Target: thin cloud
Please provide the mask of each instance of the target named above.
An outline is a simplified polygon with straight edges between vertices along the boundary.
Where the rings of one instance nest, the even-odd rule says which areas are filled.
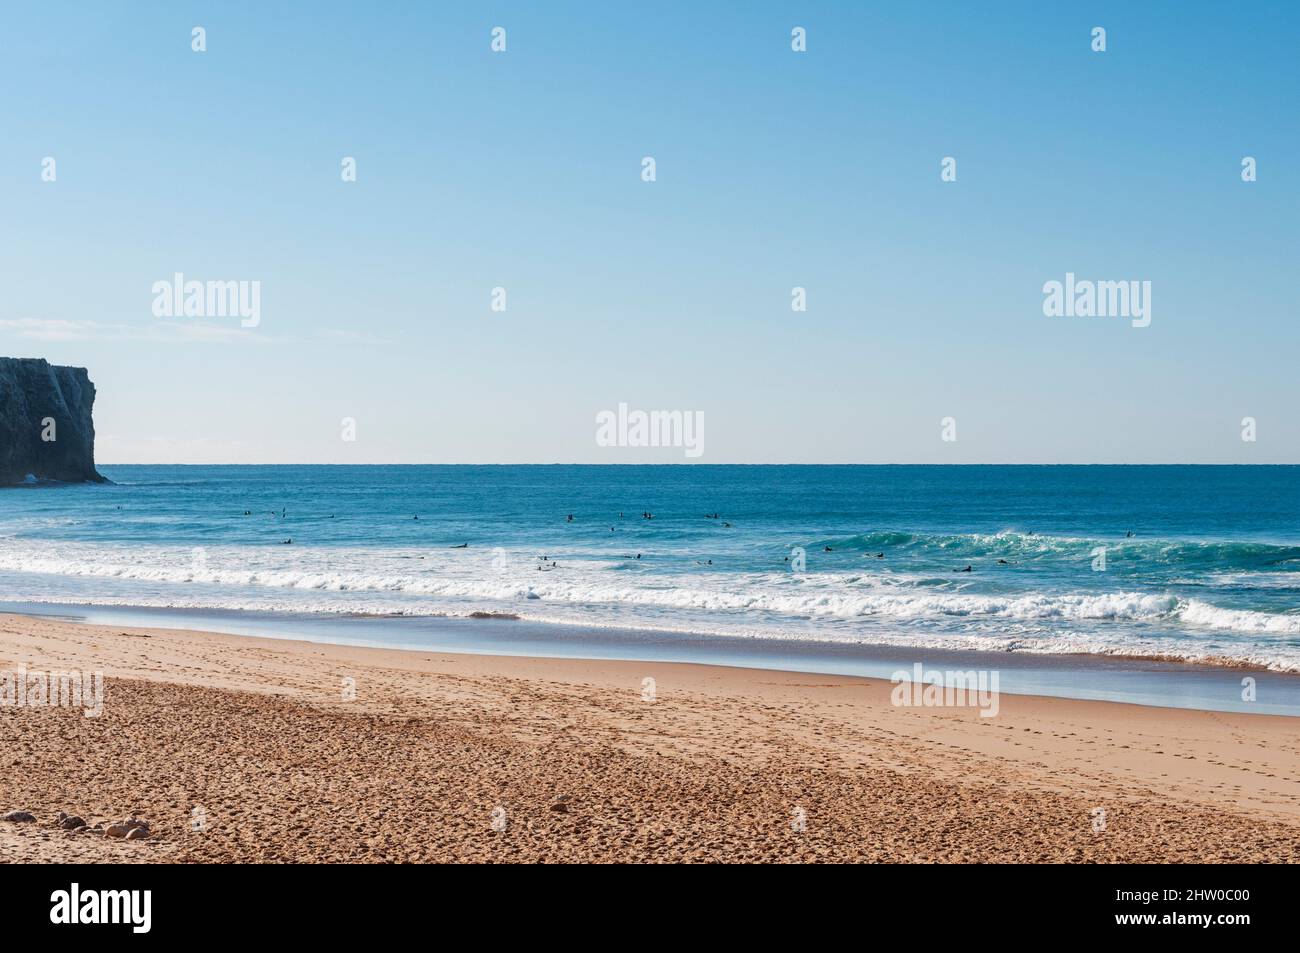
[[[0,319],[0,333],[9,333],[21,339],[44,341],[140,341],[154,343],[223,343],[269,341],[269,337],[254,330],[220,325],[201,321],[182,322],[162,321],[139,325],[83,320],[23,318],[19,319]]]
[[[390,343],[389,339],[364,332],[334,328],[326,328],[319,332],[320,339],[330,341],[340,341],[358,343]]]
[[[289,343],[311,340],[341,343],[388,343],[388,339],[367,333],[335,328],[322,329],[307,337],[268,334],[261,329],[246,329],[236,324],[221,324],[202,319],[176,320],[160,320],[145,324],[130,324],[83,320],[22,318],[18,319],[0,319],[0,335],[8,334],[19,339],[52,342],[117,341],[134,341],[156,343],[236,343],[240,342]]]

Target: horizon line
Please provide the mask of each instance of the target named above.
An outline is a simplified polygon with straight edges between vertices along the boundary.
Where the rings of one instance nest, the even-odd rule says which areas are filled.
[[[171,462],[117,463],[96,462],[97,467],[131,466],[260,467],[314,466],[319,467],[420,467],[439,466],[480,467],[547,466],[634,467],[681,467],[698,468],[721,467],[780,467],[795,466],[818,467],[1153,467],[1158,466],[1245,467],[1259,466],[1300,467],[1300,462],[1100,462],[1082,463],[1058,462],[1054,463],[1028,462],[937,463],[899,462],[871,463],[858,462],[702,463],[662,462],[620,463],[553,462],[433,462],[411,463],[389,462],[337,463],[326,462],[192,463]]]

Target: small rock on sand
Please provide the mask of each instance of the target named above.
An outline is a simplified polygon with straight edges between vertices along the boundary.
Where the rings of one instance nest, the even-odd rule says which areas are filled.
[[[146,827],[137,827],[130,830],[127,834],[125,840],[138,840],[148,838],[149,833]]]
[[[28,812],[20,810],[13,810],[3,815],[3,820],[16,823],[24,823],[35,822],[36,819],[34,815]]]

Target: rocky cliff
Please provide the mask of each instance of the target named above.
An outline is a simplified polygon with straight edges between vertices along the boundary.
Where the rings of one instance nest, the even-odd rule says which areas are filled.
[[[94,429],[92,416],[95,388],[85,368],[53,366],[43,359],[0,358],[0,486],[22,483],[31,475],[40,480],[105,482],[94,466]]]

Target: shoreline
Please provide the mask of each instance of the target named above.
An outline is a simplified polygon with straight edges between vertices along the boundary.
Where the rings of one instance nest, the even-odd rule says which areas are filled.
[[[1276,714],[1300,718],[1300,673],[1164,657],[1090,653],[1048,653],[843,642],[704,635],[667,630],[570,625],[509,618],[424,615],[344,615],[50,603],[0,602],[0,612],[102,624],[194,630],[298,642],[309,641],[360,647],[564,659],[690,663],[775,671],[887,679],[917,662],[936,667],[972,668],[1000,672],[1002,693],[1130,703],[1152,707]],[[1246,702],[1243,697],[1243,678],[1253,678],[1257,698]]]
[[[102,671],[108,681],[102,718],[64,709],[0,707],[0,726],[23,753],[21,769],[0,777],[0,811],[31,810],[35,824],[0,823],[0,860],[143,862],[772,860],[1062,862],[1293,861],[1300,859],[1300,724],[1291,718],[1004,694],[994,718],[970,708],[894,706],[888,682],[865,678],[681,663],[531,658],[362,647],[169,629],[95,625],[0,614],[0,668]],[[153,826],[148,840],[123,842],[55,829],[57,811],[106,818],[140,816]],[[203,832],[189,829],[196,806],[211,822]]]

